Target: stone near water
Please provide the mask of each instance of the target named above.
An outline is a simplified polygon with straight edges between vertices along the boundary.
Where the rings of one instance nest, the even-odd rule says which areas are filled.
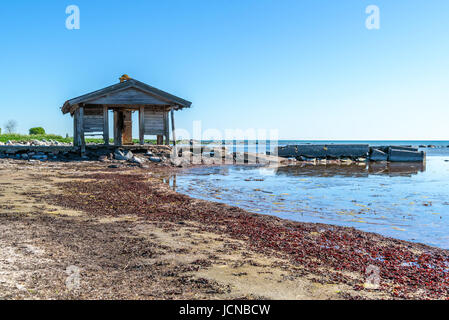
[[[157,163],[162,161],[162,159],[158,157],[150,157],[149,160],[153,162],[157,162]]]
[[[211,165],[215,164],[215,159],[213,158],[207,157],[203,157],[202,160],[202,164],[205,165]]]
[[[114,153],[114,158],[117,160],[127,160],[124,154],[121,150],[116,150]]]
[[[45,155],[39,154],[37,154],[30,157],[32,158],[30,159],[43,161],[49,160],[48,159],[47,155],[43,154]]]
[[[171,164],[177,167],[184,167],[189,165],[190,163],[190,159],[185,158],[181,157],[177,157],[179,158],[174,158],[170,160]]]
[[[119,149],[115,151],[114,156],[116,160],[122,160],[127,161],[132,159],[133,157],[133,153],[131,151],[127,151],[125,154],[121,149],[120,151]]]
[[[125,155],[125,157],[128,159],[126,160],[131,160],[134,156],[132,152],[130,151],[128,151]]]
[[[138,157],[134,156],[133,157],[131,160],[131,162],[136,163],[140,165],[144,163],[144,160]]]

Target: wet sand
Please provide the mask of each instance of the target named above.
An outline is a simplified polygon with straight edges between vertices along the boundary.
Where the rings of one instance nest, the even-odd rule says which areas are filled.
[[[43,162],[33,163],[11,160],[0,160],[0,299],[351,299],[434,298],[443,299],[449,296],[447,272],[448,251],[387,238],[353,229],[320,224],[307,224],[246,212],[242,209],[208,201],[197,200],[173,191],[163,182],[175,169],[154,164],[145,169],[127,166],[114,169],[108,167],[109,163],[93,162]],[[380,288],[374,289],[367,286],[367,266],[379,266]],[[74,266],[79,269],[79,287],[73,288],[66,286]]]

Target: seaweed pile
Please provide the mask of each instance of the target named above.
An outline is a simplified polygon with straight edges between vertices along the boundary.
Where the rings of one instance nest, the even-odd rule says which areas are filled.
[[[326,283],[347,283],[357,290],[374,290],[365,285],[368,268],[374,266],[378,268],[380,280],[378,289],[394,298],[405,299],[446,299],[449,295],[449,256],[446,250],[384,237],[377,234],[363,232],[356,229],[329,225],[295,222],[274,217],[246,212],[239,208],[213,202],[198,200],[176,193],[156,179],[143,174],[120,173],[111,171],[111,173],[84,174],[77,180],[59,183],[63,193],[44,196],[47,201],[61,206],[82,210],[92,215],[107,215],[114,216],[130,214],[137,214],[153,221],[168,221],[181,224],[186,221],[194,221],[199,223],[205,231],[227,234],[236,239],[244,240],[251,249],[269,255],[287,257],[292,261],[304,268],[304,272],[316,274]]]

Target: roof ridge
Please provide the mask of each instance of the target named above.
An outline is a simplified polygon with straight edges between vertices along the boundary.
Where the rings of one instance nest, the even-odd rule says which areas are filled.
[[[152,86],[131,77],[129,80],[114,84],[106,87],[71,99],[66,101],[61,109],[64,114],[72,111],[79,107],[79,104],[84,102],[90,100],[118,91],[125,90],[129,88],[134,87],[139,89],[150,95],[161,98],[162,100],[166,100],[169,104],[178,105],[182,108],[189,108],[192,103],[188,101],[164,91]]]

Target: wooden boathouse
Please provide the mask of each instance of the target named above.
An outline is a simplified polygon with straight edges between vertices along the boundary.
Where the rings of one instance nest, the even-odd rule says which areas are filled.
[[[144,139],[145,135],[157,136],[157,144],[163,144],[170,145],[170,139],[169,112],[171,116],[172,139],[176,145],[174,111],[191,107],[191,102],[185,100],[134,79],[129,78],[126,74],[120,78],[120,83],[71,99],[65,102],[61,109],[64,114],[70,113],[74,120],[74,146],[85,150],[85,137],[103,135],[104,145],[109,145],[109,110],[113,110],[113,118],[114,146],[120,146],[133,145],[132,132],[132,112],[139,111],[139,145],[144,145]]]

